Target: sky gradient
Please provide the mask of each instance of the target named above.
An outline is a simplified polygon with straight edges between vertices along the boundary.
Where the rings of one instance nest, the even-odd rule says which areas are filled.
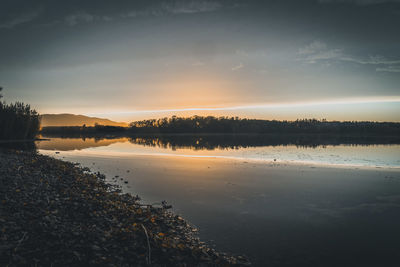
[[[222,115],[271,119],[322,118],[344,120],[400,121],[400,0],[387,0],[243,1],[65,1],[6,1],[1,1],[0,16],[0,83],[7,101],[27,101],[41,113],[71,113],[100,116],[122,121],[175,115]]]

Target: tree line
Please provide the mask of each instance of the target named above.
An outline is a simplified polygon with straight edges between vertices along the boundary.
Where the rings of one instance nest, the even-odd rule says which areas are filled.
[[[39,114],[27,104],[21,102],[17,102],[8,104],[4,101],[1,101],[2,97],[0,93],[0,139],[33,139],[37,134],[40,128],[40,123]],[[3,90],[0,86],[0,92]]]
[[[241,119],[237,117],[216,117],[210,116],[204,117],[200,116],[184,117],[178,117],[174,116],[169,118],[135,121],[130,124],[130,131],[136,133],[234,133],[257,133],[261,134],[270,133],[300,133],[323,134],[375,134],[379,135],[392,134],[396,135],[400,134],[400,123],[389,122],[349,121],[339,122],[341,121],[332,121],[312,119],[300,119],[293,121],[288,121],[249,119]]]
[[[123,135],[148,134],[223,134],[326,134],[357,135],[400,136],[400,123],[390,122],[348,121],[332,121],[312,119],[300,119],[293,121],[264,120],[252,119],[241,119],[237,117],[223,117],[203,116],[181,117],[173,116],[169,118],[154,119],[135,121],[131,123],[129,127],[122,127],[97,125],[93,127],[80,126],[72,127],[46,127],[42,130],[42,134],[49,135],[66,135],[83,136],[114,135],[118,136]]]

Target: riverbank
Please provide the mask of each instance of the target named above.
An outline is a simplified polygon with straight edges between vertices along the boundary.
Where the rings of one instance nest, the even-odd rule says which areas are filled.
[[[105,176],[92,173],[88,170],[67,162],[30,152],[9,151],[0,153],[0,265],[17,266],[23,265],[54,266],[98,265],[107,266],[142,266],[146,265],[159,266],[171,265],[176,266],[241,265],[248,263],[243,257],[232,257],[209,248],[197,238],[196,229],[192,227],[182,218],[171,213],[165,203],[159,207],[141,204],[139,197],[120,193],[118,188],[105,182]]]

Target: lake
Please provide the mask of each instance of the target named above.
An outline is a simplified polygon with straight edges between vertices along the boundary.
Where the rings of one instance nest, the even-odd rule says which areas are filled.
[[[179,136],[116,138],[101,139],[87,138],[53,138],[35,143],[40,153],[65,160],[77,162],[93,171],[105,173],[108,181],[122,186],[123,191],[139,195],[145,203],[154,204],[165,200],[173,206],[173,211],[181,215],[198,228],[200,237],[218,250],[247,255],[256,266],[397,266],[400,261],[399,245],[400,227],[400,145],[394,141],[380,141],[364,139],[306,137],[299,139],[276,137],[244,136],[197,136],[183,135]]]

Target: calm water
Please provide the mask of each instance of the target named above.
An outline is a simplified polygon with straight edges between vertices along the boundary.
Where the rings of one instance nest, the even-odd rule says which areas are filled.
[[[398,266],[400,261],[399,250],[400,226],[400,144],[369,145],[370,140],[364,140],[361,144],[353,145],[347,140],[305,140],[299,141],[275,140],[259,140],[255,137],[220,138],[178,136],[165,138],[103,139],[67,139],[55,138],[37,143],[40,153],[80,163],[96,171],[104,172],[110,181],[118,174],[117,183],[121,185],[124,191],[140,195],[146,203],[158,203],[165,200],[174,206],[174,212],[181,214],[200,230],[201,238],[221,250],[248,255],[257,266]]]

